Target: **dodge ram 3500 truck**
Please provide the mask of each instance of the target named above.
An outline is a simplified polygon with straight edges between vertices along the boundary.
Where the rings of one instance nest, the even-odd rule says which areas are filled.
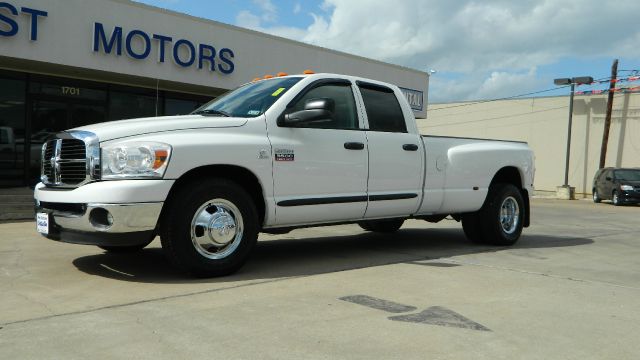
[[[73,243],[95,245],[112,252],[141,250],[159,234],[164,251],[174,265],[200,277],[230,274],[241,267],[256,243],[259,232],[280,233],[299,227],[341,223],[358,223],[365,231],[392,232],[399,229],[405,219],[414,218],[435,222],[449,216],[461,222],[466,236],[474,242],[502,245],[514,244],[529,224],[529,203],[534,173],[533,155],[527,143],[420,135],[410,107],[398,86],[362,78],[332,74],[315,74],[278,77],[248,83],[210,102],[189,115],[106,122],[64,131],[42,146],[42,181],[35,188],[37,230],[50,239]]]

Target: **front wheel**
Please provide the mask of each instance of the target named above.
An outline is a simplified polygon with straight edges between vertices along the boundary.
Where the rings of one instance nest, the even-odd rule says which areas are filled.
[[[255,205],[245,190],[233,182],[223,179],[212,179],[191,183],[179,189],[168,206],[161,228],[162,247],[170,261],[177,267],[197,276],[203,277],[228,275],[238,270],[245,262],[257,241],[259,221]]]
[[[614,206],[618,206],[622,205],[622,203],[620,199],[619,194],[617,190],[614,190],[612,196],[612,202]]]
[[[598,190],[594,188],[592,192],[593,200],[594,203],[600,203],[602,199],[600,197],[597,191]]]

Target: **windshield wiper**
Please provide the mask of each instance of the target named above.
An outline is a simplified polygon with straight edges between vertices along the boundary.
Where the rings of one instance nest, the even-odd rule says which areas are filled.
[[[193,114],[210,115],[218,115],[226,117],[230,117],[232,116],[228,113],[220,110],[210,109],[203,109],[205,110],[200,110],[193,113]]]

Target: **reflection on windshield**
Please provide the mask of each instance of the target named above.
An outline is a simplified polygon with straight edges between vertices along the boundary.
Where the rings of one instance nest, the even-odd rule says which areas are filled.
[[[632,181],[640,181],[640,170],[617,170],[615,173],[615,178],[619,180]]]
[[[301,77],[288,77],[259,81],[259,82],[247,84],[229,93],[206,104],[192,113],[212,116],[255,117],[261,115],[294,85],[302,79]]]

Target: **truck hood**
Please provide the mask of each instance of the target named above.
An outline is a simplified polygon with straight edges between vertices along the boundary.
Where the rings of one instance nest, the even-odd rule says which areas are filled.
[[[106,141],[126,137],[144,134],[180,130],[210,128],[237,127],[243,126],[248,120],[244,118],[223,117],[195,115],[186,115],[182,116],[173,116],[142,118],[106,122],[75,128],[70,130],[88,131],[97,135],[100,141]]]

